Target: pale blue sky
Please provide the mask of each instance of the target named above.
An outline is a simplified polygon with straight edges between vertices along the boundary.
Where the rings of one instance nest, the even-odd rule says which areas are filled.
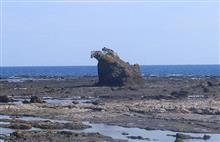
[[[198,64],[219,64],[219,20],[218,3],[200,3],[195,3],[4,3],[3,8],[3,39],[2,58],[3,66],[45,66],[50,65],[54,66],[59,65],[94,65],[97,63],[94,59],[90,59],[90,50],[99,50],[105,46],[113,49],[118,52],[121,57],[131,63],[138,63],[143,65]]]

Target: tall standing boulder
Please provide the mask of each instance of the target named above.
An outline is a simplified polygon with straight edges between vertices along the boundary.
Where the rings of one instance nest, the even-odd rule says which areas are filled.
[[[94,58],[98,60],[98,71],[99,81],[99,85],[116,86],[121,86],[142,85],[143,83],[143,79],[141,75],[140,67],[138,64],[132,65],[131,65],[127,62],[126,62],[121,59],[120,58],[117,53],[116,53],[111,49],[105,48],[105,47],[101,50],[103,51],[92,51],[91,54],[91,58]]]

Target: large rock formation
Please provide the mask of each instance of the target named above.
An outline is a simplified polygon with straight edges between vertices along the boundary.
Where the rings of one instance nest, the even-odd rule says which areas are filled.
[[[142,79],[140,68],[138,64],[132,65],[131,65],[127,62],[123,61],[113,50],[104,47],[102,50],[103,51],[92,51],[91,56],[91,58],[95,57],[98,61],[98,71],[99,81],[99,85],[115,86],[119,86],[142,85],[143,83],[143,77]]]

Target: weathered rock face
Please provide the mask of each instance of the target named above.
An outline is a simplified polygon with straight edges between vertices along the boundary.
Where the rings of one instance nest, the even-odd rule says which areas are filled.
[[[132,65],[131,65],[127,62],[123,61],[113,50],[104,47],[102,50],[103,51],[92,51],[91,56],[91,58],[95,57],[98,61],[98,71],[99,81],[99,85],[116,86],[123,86],[138,85],[142,85],[143,83],[143,77],[142,79],[140,68],[138,64]]]

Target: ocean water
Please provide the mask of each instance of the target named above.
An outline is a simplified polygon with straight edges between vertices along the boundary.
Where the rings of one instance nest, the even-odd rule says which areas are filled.
[[[47,66],[49,67],[0,67],[0,76],[2,77],[23,76],[96,76],[97,74],[97,67],[95,66],[55,66],[51,67]],[[220,76],[220,65],[144,65],[146,66],[141,66],[142,75],[151,76]]]

